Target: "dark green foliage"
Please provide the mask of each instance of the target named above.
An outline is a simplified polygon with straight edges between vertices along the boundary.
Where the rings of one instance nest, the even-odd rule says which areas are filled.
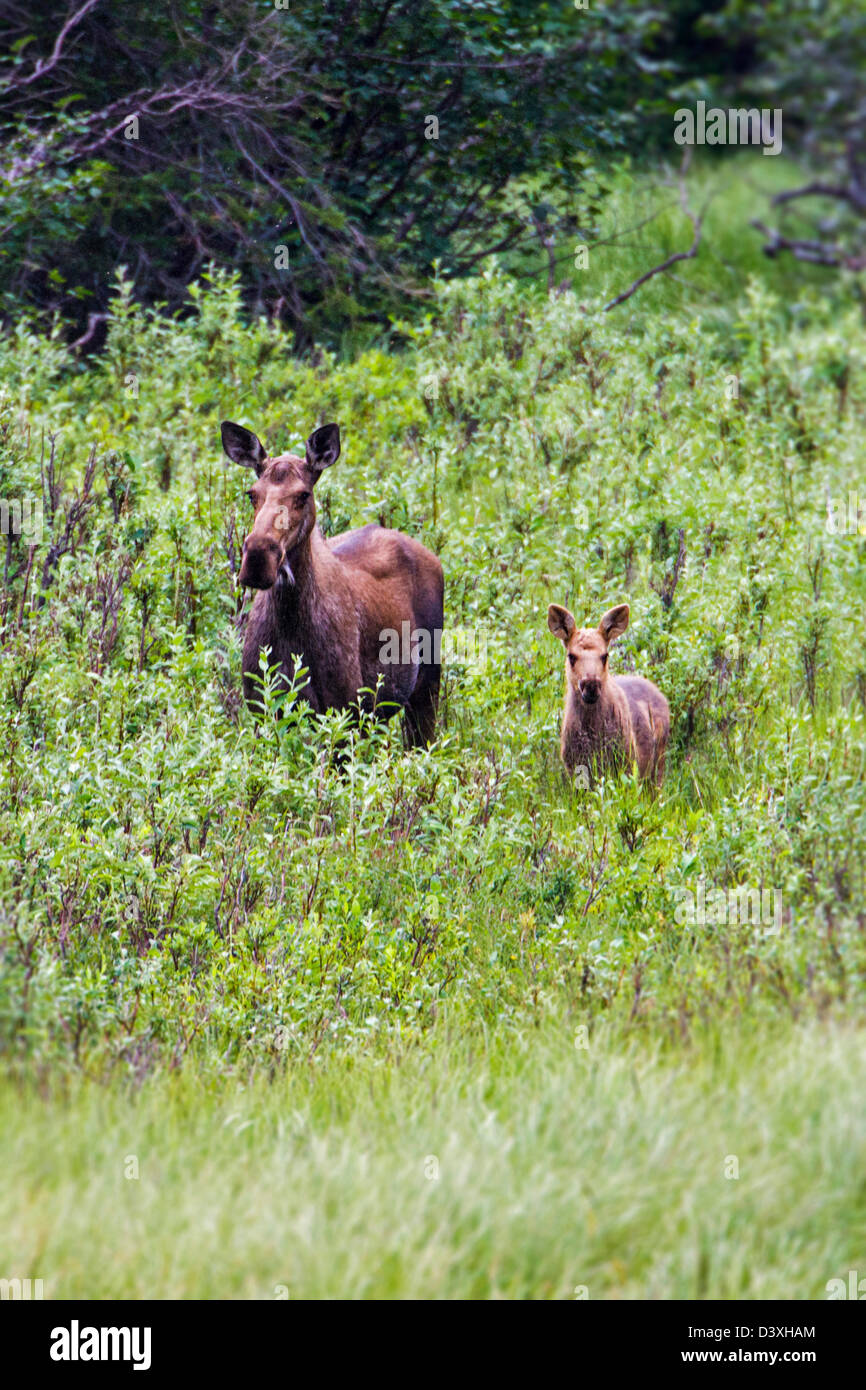
[[[594,221],[592,159],[622,141],[648,15],[626,4],[577,12],[572,6],[493,0],[470,6],[455,0],[307,0],[279,9],[249,0],[188,0],[152,11],[130,0],[97,1],[68,32],[57,62],[37,77],[60,29],[56,13],[13,3],[7,6],[14,43],[0,80],[0,129],[5,139],[6,222],[0,259],[0,287],[8,315],[21,303],[59,310],[84,324],[106,306],[107,282],[117,264],[127,264],[140,297],[177,306],[208,260],[240,270],[248,304],[324,338],[395,303],[437,264],[462,274],[494,250],[535,246]]]

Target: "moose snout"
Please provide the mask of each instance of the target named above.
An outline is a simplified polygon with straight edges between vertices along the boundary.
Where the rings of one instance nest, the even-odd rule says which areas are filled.
[[[280,546],[274,541],[269,539],[261,541],[248,537],[243,546],[239,579],[242,587],[264,590],[274,586],[279,571],[281,556]]]
[[[598,679],[588,678],[579,681],[578,686],[579,693],[584,703],[591,705],[598,701],[601,691],[601,683]]]

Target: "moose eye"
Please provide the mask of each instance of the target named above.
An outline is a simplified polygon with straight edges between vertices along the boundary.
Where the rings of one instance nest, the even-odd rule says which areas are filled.
[[[576,655],[572,653],[569,653],[568,658],[570,663],[572,667],[575,666],[577,659]]]
[[[608,660],[608,654],[606,653],[601,656],[601,661],[603,665],[606,665]]]
[[[310,492],[302,492],[295,497],[295,504],[296,508],[301,509],[304,507],[309,500],[310,496]]]

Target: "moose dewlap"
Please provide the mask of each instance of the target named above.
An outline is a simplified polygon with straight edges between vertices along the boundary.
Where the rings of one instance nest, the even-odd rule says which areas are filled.
[[[612,676],[608,669],[609,645],[629,627],[629,605],[618,605],[603,616],[597,628],[578,628],[572,613],[555,603],[548,608],[548,627],[565,647],[565,702],[561,733],[561,755],[569,775],[583,767],[589,777],[593,771],[615,770],[636,763],[641,777],[662,784],[670,723],[668,702],[652,682],[637,676]]]
[[[410,743],[428,743],[434,731],[441,671],[439,648],[390,660],[383,656],[381,633],[388,628],[400,631],[403,622],[422,632],[441,632],[443,621],[443,572],[440,560],[417,541],[395,530],[371,524],[326,540],[317,524],[314,490],[323,470],[335,463],[341,451],[338,425],[332,423],[315,430],[307,441],[304,458],[287,453],[271,458],[253,431],[226,421],[221,428],[223,446],[230,459],[253,470],[257,478],[247,493],[256,511],[244,543],[239,578],[243,586],[257,590],[248,621],[243,657],[245,697],[254,707],[260,698],[256,682],[262,650],[270,648],[270,661],[291,681],[297,654],[308,674],[303,696],[317,712],[351,707],[360,699],[369,704],[378,688],[376,711],[387,716],[401,709]]]

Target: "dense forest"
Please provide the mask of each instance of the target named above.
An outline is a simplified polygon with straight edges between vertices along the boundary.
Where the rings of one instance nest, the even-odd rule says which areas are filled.
[[[26,307],[61,314],[88,348],[103,341],[114,268],[125,264],[139,299],[178,309],[209,263],[239,269],[246,305],[293,328],[299,342],[338,341],[347,327],[382,323],[396,307],[422,301],[434,266],[446,280],[474,272],[494,253],[528,272],[541,256],[559,284],[575,243],[599,239],[611,159],[671,154],[671,112],[684,104],[784,110],[785,153],[807,154],[821,176],[780,190],[763,233],[765,249],[841,266],[859,260],[866,199],[862,82],[866,53],[862,11],[845,3],[674,0],[662,10],[631,0],[596,6],[491,0],[469,5],[455,0],[327,0],[321,4],[186,0],[149,10],[130,0],[83,0],[60,25],[54,11],[3,0],[10,48],[0,64],[0,138],[4,147],[0,306],[11,321]]]

